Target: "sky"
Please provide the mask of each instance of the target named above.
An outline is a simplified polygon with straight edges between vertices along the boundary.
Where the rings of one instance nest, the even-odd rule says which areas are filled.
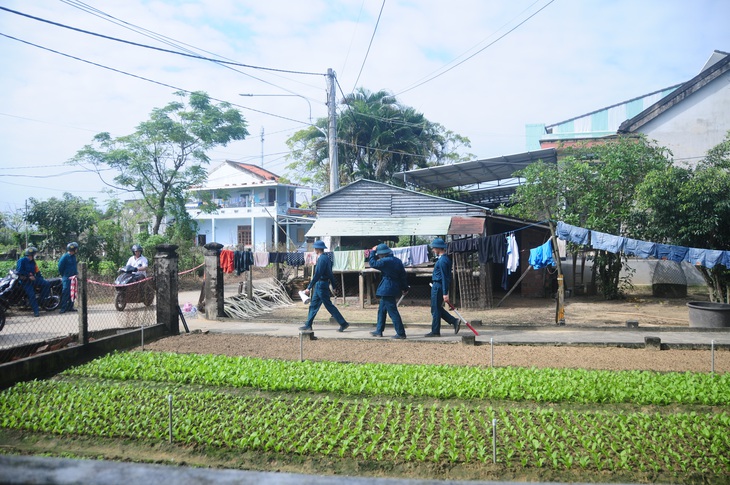
[[[470,139],[468,152],[481,159],[526,151],[525,124],[555,123],[689,80],[698,73],[714,50],[730,51],[730,2],[723,0],[307,0],[103,0],[0,0],[0,7],[44,20],[144,45],[239,63],[254,67],[230,66],[118,42],[0,10],[0,212],[22,211],[28,199],[47,200],[67,192],[85,199],[93,198],[102,206],[112,195],[127,200],[129,194],[114,192],[98,177],[66,163],[100,131],[119,136],[131,134],[153,111],[175,100],[175,90],[202,91],[241,110],[248,124],[249,137],[209,152],[212,168],[225,160],[252,163],[289,178],[286,139],[310,122],[326,115],[326,71],[333,68],[338,82],[338,99],[357,88],[391,91],[399,102],[423,113],[429,120]],[[113,172],[104,176],[112,184]]]

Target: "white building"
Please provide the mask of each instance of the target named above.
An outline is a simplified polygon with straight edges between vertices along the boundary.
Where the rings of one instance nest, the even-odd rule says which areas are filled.
[[[255,251],[294,251],[305,242],[305,234],[314,222],[313,210],[299,208],[301,201],[311,201],[312,189],[301,185],[281,183],[279,176],[255,165],[226,161],[209,171],[207,182],[203,186],[190,188],[194,198],[187,206],[188,213],[198,224],[197,245],[213,242],[220,243],[227,247],[250,248]],[[205,210],[213,203],[213,210]]]

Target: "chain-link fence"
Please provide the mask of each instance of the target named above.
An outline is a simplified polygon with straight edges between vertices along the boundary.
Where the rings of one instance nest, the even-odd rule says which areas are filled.
[[[60,311],[61,281],[57,278],[49,278],[49,298],[42,299],[39,290],[38,299],[40,309],[39,316],[35,316],[20,282],[14,282],[18,287],[2,293],[0,300],[0,364],[78,343],[84,317],[87,324],[86,331],[90,340],[104,337],[122,331],[157,324],[156,285],[154,276],[135,276],[122,282],[118,277],[115,281],[109,277],[94,276],[86,279],[86,307],[76,296],[75,288],[81,286],[84,281],[72,286],[73,311]],[[178,286],[182,289],[200,289],[203,281],[203,264],[194,268],[178,272]]]

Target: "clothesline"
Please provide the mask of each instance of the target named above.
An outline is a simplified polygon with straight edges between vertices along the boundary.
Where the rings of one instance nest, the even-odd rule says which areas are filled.
[[[315,266],[317,257],[316,252],[285,252],[243,251],[227,249],[222,249],[220,253],[220,263],[224,273],[234,273],[239,274],[249,270],[251,266],[260,267],[265,267],[272,263],[285,264],[292,266]],[[328,251],[323,253],[333,261],[333,271],[363,271],[370,250],[353,250],[351,251]],[[393,248],[393,254],[403,262],[404,266],[412,266],[428,262],[428,245],[423,245],[398,248]]]
[[[688,262],[697,266],[702,266],[710,269],[719,264],[730,269],[730,251],[688,247],[645,241],[609,234],[572,225],[558,221],[556,234],[559,239],[583,246],[590,246],[594,249],[603,250],[613,253],[623,253],[629,256],[634,256],[646,259],[652,257],[662,260],[667,260],[677,262]]]

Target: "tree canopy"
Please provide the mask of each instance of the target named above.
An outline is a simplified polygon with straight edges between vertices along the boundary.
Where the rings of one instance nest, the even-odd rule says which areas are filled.
[[[728,250],[730,246],[730,154],[730,131],[723,142],[709,150],[705,158],[694,167],[683,167],[673,166],[651,171],[637,189],[637,201],[633,216],[633,225],[640,236],[648,240],[689,247],[714,250]],[[722,265],[710,269],[703,266],[697,266],[711,290],[711,300],[728,302],[728,288],[730,284],[730,271]]]
[[[556,166],[539,162],[529,166],[518,174],[525,179],[525,184],[518,187],[513,200],[513,205],[505,211],[515,216],[536,220],[564,221],[568,223],[616,235],[635,236],[635,229],[631,224],[637,189],[648,172],[665,170],[672,165],[667,157],[668,151],[643,137],[628,137],[620,136],[600,144],[574,146],[563,149],[563,156]],[[600,289],[608,300],[620,296],[620,272],[623,265],[621,255],[598,250],[594,265]]]
[[[188,102],[174,101],[162,108],[155,108],[147,121],[140,123],[132,134],[115,138],[108,133],[100,133],[95,136],[92,143],[80,150],[70,162],[101,174],[104,169],[111,168],[119,174],[113,178],[117,188],[141,195],[142,201],[154,219],[152,233],[158,234],[164,217],[172,213],[180,214],[180,208],[171,206],[184,205],[184,192],[190,186],[202,183],[206,177],[204,166],[210,163],[206,151],[218,146],[225,146],[231,141],[244,139],[248,134],[245,121],[240,112],[227,103],[213,104],[207,94],[202,92],[189,93]],[[174,94],[182,99],[187,95],[183,91]]]
[[[40,201],[34,198],[28,200],[29,206],[26,218],[27,222],[34,225],[47,236],[44,245],[49,248],[56,249],[62,249],[70,242],[78,239],[81,234],[88,229],[94,226],[101,216],[93,199],[84,200],[69,193],[64,193],[61,199],[53,197],[45,201]]]
[[[399,185],[403,183],[393,179],[393,173],[469,159],[458,152],[460,148],[471,146],[468,139],[445,129],[442,125],[430,121],[413,108],[400,104],[394,96],[383,90],[374,93],[362,88],[342,99],[338,110],[337,129],[337,141],[340,184],[344,185],[362,178]],[[288,169],[294,172],[292,179],[327,192],[329,185],[329,148],[326,134],[328,123],[327,118],[320,118],[311,126],[294,134],[287,142],[291,151]]]

